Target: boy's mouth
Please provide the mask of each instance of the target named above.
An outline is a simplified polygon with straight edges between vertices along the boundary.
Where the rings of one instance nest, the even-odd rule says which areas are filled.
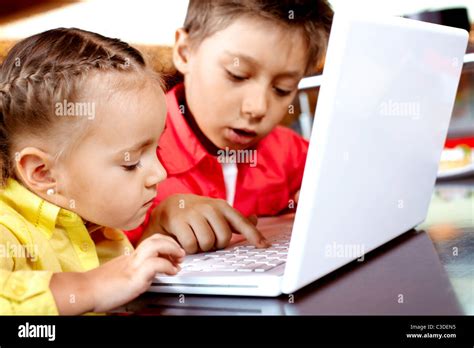
[[[226,138],[232,142],[241,145],[246,145],[253,141],[258,134],[254,131],[249,129],[229,128],[227,128],[225,134]]]

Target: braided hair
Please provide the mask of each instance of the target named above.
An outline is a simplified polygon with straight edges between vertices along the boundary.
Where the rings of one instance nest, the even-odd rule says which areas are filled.
[[[5,184],[6,180],[14,174],[12,147],[18,138],[36,134],[43,134],[52,129],[58,118],[54,116],[54,106],[56,102],[66,100],[74,102],[79,96],[86,80],[91,73],[110,72],[128,73],[148,71],[142,53],[124,42],[94,33],[74,28],[57,28],[29,37],[18,43],[11,49],[0,68],[0,184]]]

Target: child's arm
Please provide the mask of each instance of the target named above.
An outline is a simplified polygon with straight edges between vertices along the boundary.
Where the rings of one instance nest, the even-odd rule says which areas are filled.
[[[185,253],[172,238],[157,234],[142,242],[139,247],[128,255],[124,255],[110,261],[95,269],[85,272],[52,273],[47,271],[12,271],[4,268],[0,270],[0,284],[3,288],[0,292],[0,314],[56,314],[56,309],[59,314],[66,315],[74,315],[92,311],[101,312],[113,309],[130,301],[148,289],[156,273],[176,274],[179,270],[178,263],[182,262]]]
[[[60,273],[53,275],[50,287],[57,304],[59,313],[67,315],[80,314],[90,311],[103,312],[113,309],[128,302],[137,297],[148,289],[157,273],[163,273],[174,276],[180,269],[178,264],[183,260],[185,253],[172,238],[157,234],[143,241],[137,249],[129,255],[124,255],[112,260],[97,268],[84,273]],[[71,304],[70,297],[75,291],[78,295],[75,303]]]
[[[228,245],[234,232],[242,234],[252,244],[260,248],[269,247],[269,243],[255,227],[256,219],[246,218],[240,213],[223,200],[205,197],[192,194],[176,194],[170,196],[161,202],[153,211],[142,238],[139,242],[151,235],[159,233],[175,237],[187,253],[195,253],[201,251],[208,251],[214,248],[221,249]]]

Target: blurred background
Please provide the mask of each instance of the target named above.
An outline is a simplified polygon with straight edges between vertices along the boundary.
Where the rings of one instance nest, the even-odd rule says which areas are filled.
[[[54,27],[71,26],[98,32],[105,35],[119,37],[123,40],[143,44],[174,44],[174,30],[183,23],[188,1],[184,0],[162,1],[142,0],[0,0],[0,38],[22,38]],[[458,1],[454,0],[363,0],[356,1],[337,0],[329,0],[335,12],[340,9],[385,15],[407,15],[436,10],[452,8],[465,8],[470,19],[474,17],[474,2],[469,0]],[[460,17],[456,21],[460,23],[466,20]]]
[[[133,44],[145,51],[154,63],[157,70],[171,75],[170,86],[180,80],[171,63],[170,49],[174,42],[175,29],[181,26],[185,16],[188,0],[159,1],[143,0],[0,0],[0,60],[15,41],[48,29],[59,27],[76,27],[97,32],[107,36],[116,37]],[[470,43],[467,53],[474,52],[474,32],[471,20],[474,16],[474,0],[382,0],[361,0],[357,1],[337,0],[329,0],[336,13],[340,9],[353,12],[359,11],[376,15],[397,15],[447,25],[459,27],[471,32]],[[451,148],[461,144],[466,144],[474,147],[474,104],[473,90],[474,84],[473,64],[474,55],[467,55],[449,133],[450,140],[446,145]],[[303,80],[300,86],[301,92],[295,101],[295,113],[287,115],[283,123],[295,129],[305,137],[309,137],[319,88],[320,78]]]
[[[470,32],[470,38],[464,61],[463,68],[447,140],[441,159],[439,176],[426,220],[419,228],[427,231],[431,238],[450,279],[460,304],[466,314],[474,314],[474,81],[474,0],[350,0],[329,0],[335,12],[339,10],[359,11],[376,15],[396,15],[465,29]],[[0,64],[9,49],[20,39],[55,27],[77,27],[124,40],[136,46],[143,52],[156,70],[166,74],[168,87],[178,82],[180,78],[173,66],[171,59],[171,48],[174,42],[174,31],[183,24],[188,0],[163,1],[137,0],[0,0]],[[283,124],[294,129],[304,136],[309,137],[321,81],[320,74],[324,65],[320,65],[317,75],[305,78],[301,81],[298,94],[293,103],[295,111],[285,117]]]

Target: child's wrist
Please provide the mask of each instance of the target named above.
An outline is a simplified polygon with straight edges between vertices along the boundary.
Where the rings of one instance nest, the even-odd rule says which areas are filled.
[[[86,303],[84,304],[87,309],[87,312],[97,312],[97,298],[98,290],[96,284],[96,274],[95,270],[91,270],[86,272],[78,273],[80,280],[79,282],[80,286],[80,290],[79,290],[81,298],[85,299]]]
[[[94,294],[95,290],[92,288],[87,275],[90,272],[63,272],[59,273],[54,273],[50,282],[50,288],[57,306],[59,314],[64,315],[75,315],[93,311],[95,307],[95,299]]]

